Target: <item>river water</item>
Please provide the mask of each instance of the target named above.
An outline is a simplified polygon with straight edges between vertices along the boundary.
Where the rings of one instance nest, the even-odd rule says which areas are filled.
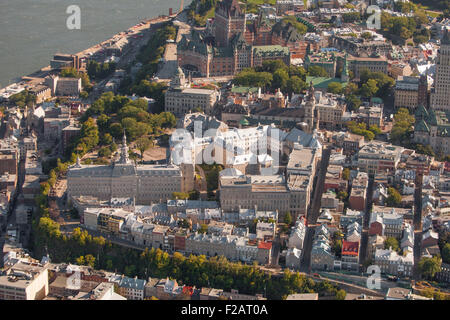
[[[63,53],[76,53],[103,41],[117,33],[123,31],[145,19],[168,14],[171,7],[175,13],[180,5],[180,0],[0,0],[0,88],[5,86],[22,76],[27,75],[48,65],[53,55],[58,52]],[[79,5],[80,11],[81,30],[69,30],[66,23],[70,15],[65,12],[70,5]],[[189,4],[191,0],[185,0],[184,7]]]

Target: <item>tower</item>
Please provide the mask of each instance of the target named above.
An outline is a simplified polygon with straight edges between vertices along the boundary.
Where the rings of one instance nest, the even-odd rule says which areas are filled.
[[[171,81],[170,85],[171,89],[181,89],[185,87],[186,87],[186,80],[185,75],[181,68],[179,67],[178,67]]]
[[[215,27],[215,35],[216,45],[220,47],[226,47],[230,44],[230,40],[237,34],[241,32],[243,33],[245,32],[246,22],[245,12],[241,8],[239,4],[238,0],[223,0],[218,3],[216,8],[214,21]]]
[[[449,99],[450,91],[450,32],[447,28],[444,32],[443,37],[441,41],[441,45],[439,50],[436,65],[436,71],[435,75],[434,88],[431,93],[430,98],[430,107],[435,110],[450,111],[450,103]]]
[[[307,96],[305,97],[304,114],[304,121],[308,126],[308,133],[312,133],[314,129],[317,129],[318,125],[318,115],[315,106],[315,92],[314,87],[312,82],[311,80]]]
[[[122,141],[122,145],[120,155],[119,163],[124,164],[129,164],[130,162],[128,152],[129,149],[127,145],[125,130],[124,132]]]

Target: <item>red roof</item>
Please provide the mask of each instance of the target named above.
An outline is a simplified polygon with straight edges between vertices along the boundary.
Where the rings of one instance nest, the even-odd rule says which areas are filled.
[[[347,255],[356,256],[358,255],[359,247],[359,242],[355,242],[345,241],[344,239],[342,246],[342,255]]]
[[[269,242],[260,241],[258,245],[258,249],[263,249],[270,250],[272,248],[272,244],[273,243]]]
[[[187,294],[192,295],[193,293],[193,287],[189,286],[184,286],[182,291],[183,291],[184,294]]]

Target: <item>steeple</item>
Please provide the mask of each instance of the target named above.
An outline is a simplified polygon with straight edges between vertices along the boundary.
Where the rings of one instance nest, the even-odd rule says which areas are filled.
[[[120,156],[119,163],[123,164],[127,164],[130,163],[128,152],[129,149],[128,148],[127,144],[125,130],[124,132],[122,142],[122,144]]]

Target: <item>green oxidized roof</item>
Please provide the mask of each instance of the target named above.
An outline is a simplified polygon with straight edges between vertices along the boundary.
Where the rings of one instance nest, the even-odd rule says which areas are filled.
[[[253,51],[256,56],[262,56],[266,57],[275,56],[281,56],[279,55],[285,56],[289,56],[289,48],[287,47],[283,47],[279,45],[268,45],[266,46],[253,46]]]
[[[320,77],[318,77],[306,76],[306,83],[310,83],[312,82],[314,88],[322,89],[326,89],[330,83],[335,82],[341,83],[343,87],[347,87],[347,82],[342,82],[341,78]]]
[[[258,88],[256,87],[250,87],[240,86],[236,86],[232,88],[231,91],[233,93],[245,94],[251,92],[249,93],[254,93],[258,92]]]
[[[436,127],[436,132],[437,136],[446,137],[450,137],[450,111],[436,111],[432,109],[427,110],[423,106],[419,106],[415,113],[416,121],[415,127],[415,131],[422,132],[430,132],[430,127]]]
[[[415,127],[415,131],[424,132],[428,132],[430,131],[428,126],[424,120],[420,120],[418,124]]]
[[[245,117],[241,119],[240,122],[241,125],[249,125],[249,122]]]

